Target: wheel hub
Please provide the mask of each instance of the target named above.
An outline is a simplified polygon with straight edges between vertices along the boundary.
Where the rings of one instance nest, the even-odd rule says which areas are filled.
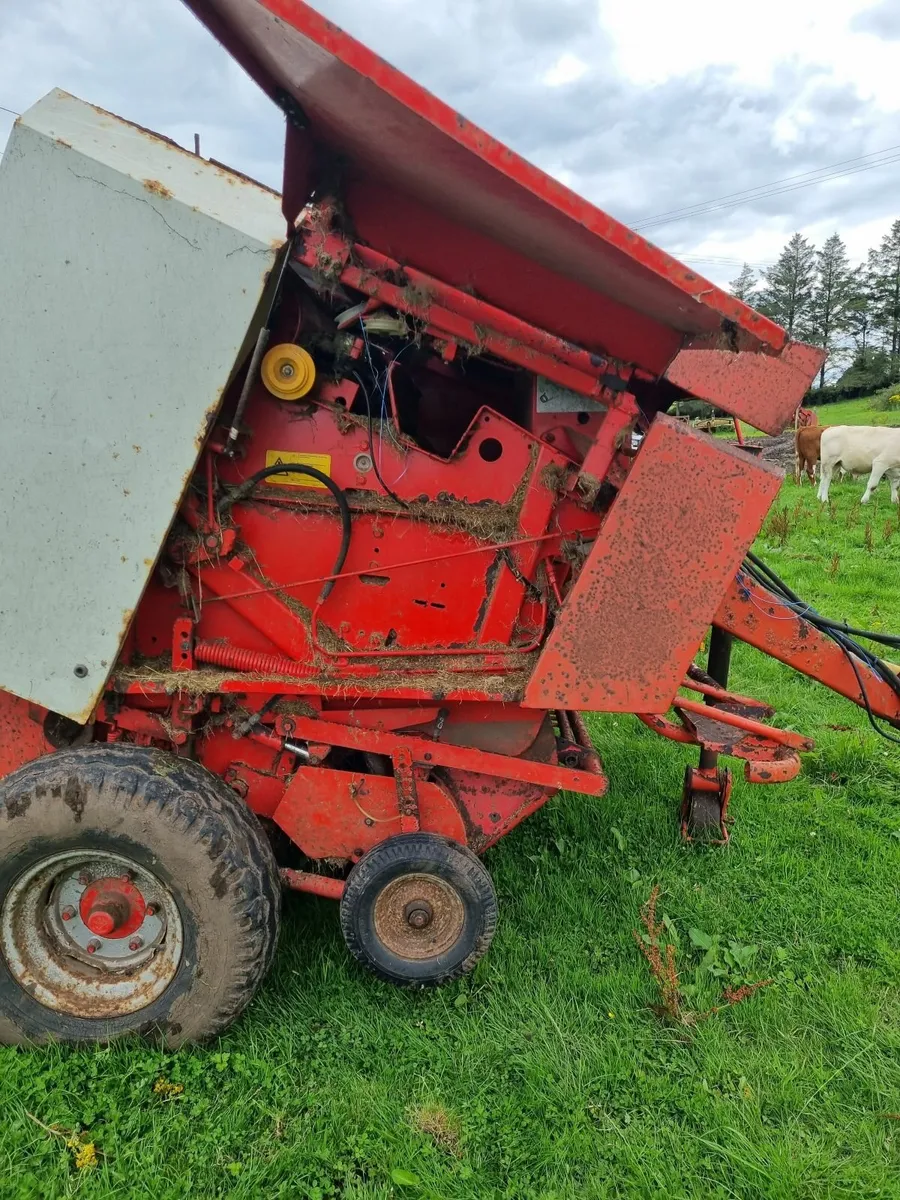
[[[181,960],[183,941],[181,918],[173,896],[154,874],[117,855],[79,851],[50,856],[23,874],[7,894],[0,915],[0,950],[18,983],[44,1006],[81,1017],[111,1018],[135,1012],[153,1002],[170,984]]]
[[[462,899],[452,885],[436,876],[421,874],[409,874],[394,879],[383,888],[376,901],[374,911],[375,932],[384,945],[397,956],[414,960],[431,958],[449,950],[461,936],[465,922],[465,909]]]

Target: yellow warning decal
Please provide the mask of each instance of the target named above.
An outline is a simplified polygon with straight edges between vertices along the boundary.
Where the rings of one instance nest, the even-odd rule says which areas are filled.
[[[289,464],[300,464],[312,467],[327,475],[331,474],[332,455],[278,451],[270,451],[266,453],[266,467]],[[292,487],[325,489],[326,485],[308,475],[293,473],[271,475],[266,481],[267,484],[280,485]]]

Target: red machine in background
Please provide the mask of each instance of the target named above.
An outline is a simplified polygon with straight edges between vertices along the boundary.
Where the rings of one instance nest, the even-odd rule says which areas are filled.
[[[717,765],[720,754],[743,760],[747,779],[764,784],[793,778],[809,740],[766,724],[768,705],[727,691],[730,638],[737,636],[900,726],[900,686],[889,667],[809,610],[748,552],[782,480],[766,463],[666,416],[674,400],[693,395],[772,434],[789,424],[822,357],[511,153],[297,0],[193,0],[192,9],[286,113],[284,200],[287,237],[252,347],[215,413],[180,507],[96,707],[85,724],[0,693],[0,803],[14,816],[0,854],[18,866],[0,879],[0,1038],[103,1038],[133,1029],[161,1029],[172,1044],[221,1029],[247,1003],[272,956],[280,884],[341,900],[342,928],[352,953],[378,974],[399,983],[435,984],[470,969],[491,942],[497,907],[480,854],[561,789],[601,796],[607,783],[582,712],[630,712],[665,737],[701,748],[699,767],[687,770],[680,816],[684,833],[723,839],[731,775]],[[711,625],[710,661],[702,669],[693,660]],[[279,862],[253,820],[268,826]]]

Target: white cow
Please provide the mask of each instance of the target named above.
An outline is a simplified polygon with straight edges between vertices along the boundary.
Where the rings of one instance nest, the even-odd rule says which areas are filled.
[[[886,475],[890,482],[892,502],[897,503],[900,486],[900,428],[856,426],[832,426],[823,431],[821,443],[819,500],[827,503],[829,487],[835,468],[840,466],[844,471],[855,475],[869,473],[869,479],[861,503],[867,503],[882,477]]]

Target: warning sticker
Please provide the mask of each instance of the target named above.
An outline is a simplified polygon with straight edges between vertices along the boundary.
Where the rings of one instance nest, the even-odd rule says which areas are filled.
[[[288,464],[303,464],[314,468],[327,475],[331,472],[332,455],[278,451],[266,451],[266,467]],[[270,476],[266,481],[267,484],[292,487],[324,489],[326,485],[308,475],[297,473],[287,473]]]

